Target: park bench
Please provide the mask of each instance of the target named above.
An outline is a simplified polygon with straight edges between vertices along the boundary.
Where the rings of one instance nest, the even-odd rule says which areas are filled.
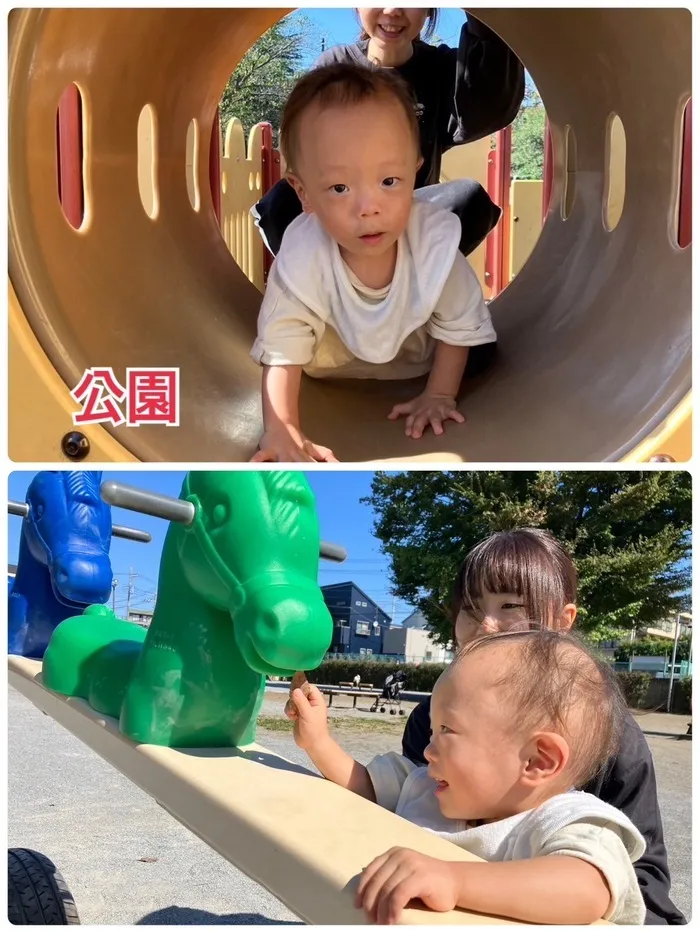
[[[356,710],[356,706],[358,697],[376,697],[381,696],[381,691],[372,687],[369,689],[348,689],[340,684],[338,688],[330,687],[319,687],[320,692],[328,697],[328,708],[332,706],[334,696],[346,696],[354,698],[352,708]],[[360,685],[362,687],[367,685]]]

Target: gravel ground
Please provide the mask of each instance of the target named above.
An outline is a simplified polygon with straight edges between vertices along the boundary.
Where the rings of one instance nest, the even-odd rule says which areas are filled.
[[[10,688],[8,751],[9,772],[8,813],[9,846],[33,848],[51,857],[61,871],[75,897],[82,924],[298,924],[297,920],[284,906],[174,820],[149,797],[14,690]],[[691,843],[689,825],[691,794],[691,742],[652,736],[648,739],[654,757],[672,875],[674,901],[689,919],[691,899]],[[360,700],[358,711],[332,707],[329,715],[346,750],[364,764],[378,753],[399,749],[405,719],[367,712],[370,701]],[[310,767],[306,754],[295,747],[288,724],[280,717],[286,696],[268,691],[261,714],[258,743],[294,761]],[[412,704],[403,704],[408,713]]]

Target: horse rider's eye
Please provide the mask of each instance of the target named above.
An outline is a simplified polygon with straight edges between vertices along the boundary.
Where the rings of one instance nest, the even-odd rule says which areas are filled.
[[[212,511],[212,524],[217,527],[218,527],[224,524],[227,518],[228,510],[226,505],[220,503],[215,506]]]

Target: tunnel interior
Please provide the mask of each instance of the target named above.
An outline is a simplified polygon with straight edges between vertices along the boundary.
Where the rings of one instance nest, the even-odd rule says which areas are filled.
[[[261,295],[232,260],[217,226],[209,189],[208,134],[225,81],[249,46],[288,9],[36,9],[14,11],[10,18],[10,278],[22,311],[52,365],[70,389],[89,367],[180,367],[180,427],[145,426],[109,429],[129,453],[144,461],[247,461],[261,433],[260,369],[249,357]],[[467,423],[449,426],[442,437],[406,438],[402,423],[385,420],[393,404],[415,393],[415,384],[367,380],[339,383],[304,379],[301,409],[304,432],[346,461],[588,461],[621,459],[665,423],[690,392],[691,248],[680,248],[677,239],[683,112],[691,93],[691,13],[681,9],[547,9],[474,9],[520,56],[540,92],[550,120],[554,171],[550,205],[541,236],[525,267],[490,307],[500,343],[497,365],[471,385],[459,405]],[[77,231],[66,221],[56,191],[56,107],[64,89],[73,81],[83,100],[84,221]],[[151,105],[157,163],[154,176],[157,205],[147,213],[140,197],[137,176],[137,125],[145,104]],[[626,139],[624,207],[614,230],[605,225],[611,125],[621,121]],[[201,137],[195,171],[201,197],[195,208],[187,192],[185,165],[187,133],[194,119]]]

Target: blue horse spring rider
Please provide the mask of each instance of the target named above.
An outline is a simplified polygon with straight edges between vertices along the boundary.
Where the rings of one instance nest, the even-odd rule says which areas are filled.
[[[112,589],[113,575],[109,554],[112,536],[145,542],[152,540],[148,533],[111,524],[111,507],[100,497],[102,471],[44,471],[37,473],[29,486],[24,503],[10,502],[8,511],[23,518],[16,574],[8,597],[8,653],[42,660],[52,633],[61,621],[81,612],[86,606],[108,602]]]

